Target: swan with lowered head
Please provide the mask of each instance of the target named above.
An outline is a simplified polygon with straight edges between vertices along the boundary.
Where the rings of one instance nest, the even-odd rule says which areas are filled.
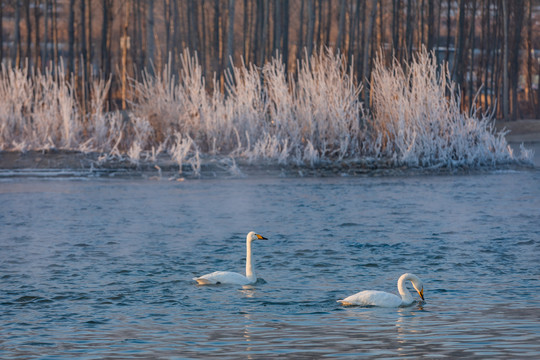
[[[342,300],[337,300],[343,305],[356,305],[367,306],[390,307],[400,307],[412,305],[414,300],[411,294],[405,285],[406,280],[410,280],[413,286],[424,302],[423,289],[423,281],[415,275],[410,273],[406,273],[401,275],[397,284],[400,297],[394,294],[381,291],[371,290],[361,291]]]
[[[252,231],[247,234],[246,241],[246,276],[235,272],[223,271],[217,271],[198,277],[192,278],[200,285],[224,284],[245,285],[253,284],[257,281],[252,256],[251,244],[253,240],[268,240],[266,238]]]

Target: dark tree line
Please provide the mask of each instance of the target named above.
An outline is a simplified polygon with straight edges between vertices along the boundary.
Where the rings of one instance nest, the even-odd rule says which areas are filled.
[[[142,71],[160,71],[169,63],[173,74],[177,72],[181,55],[185,48],[197,56],[208,79],[215,75],[221,87],[228,67],[242,62],[261,66],[271,58],[280,56],[288,71],[294,75],[298,62],[321,48],[330,47],[343,53],[359,79],[369,82],[372,64],[378,52],[383,52],[388,62],[394,57],[405,64],[421,46],[433,51],[439,60],[448,62],[452,77],[461,90],[464,110],[474,105],[484,110],[495,107],[497,116],[506,118],[531,117],[540,118],[540,93],[538,89],[538,75],[540,71],[540,51],[540,40],[538,24],[540,3],[535,0],[100,0],[0,0],[0,58],[5,65],[20,67],[29,64],[37,69],[57,69],[60,62],[77,80],[78,92],[84,98],[92,76],[112,76],[111,106],[125,107],[128,79],[141,77]],[[363,95],[364,103],[369,107],[369,86],[365,85]]]

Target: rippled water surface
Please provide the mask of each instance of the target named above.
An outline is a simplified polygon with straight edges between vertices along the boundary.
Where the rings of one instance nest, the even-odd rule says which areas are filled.
[[[485,173],[479,175],[346,178],[249,178],[174,182],[137,179],[6,179],[0,182],[0,358],[218,358],[222,359],[288,357],[381,358],[392,357],[540,358],[540,171],[532,170]],[[403,272],[413,272],[424,280],[426,303],[400,309],[343,307],[335,301],[365,288],[397,292],[396,281]],[[259,280],[253,287],[197,286],[190,278],[215,270],[244,271],[246,232],[255,230],[270,239],[254,243],[254,254]]]

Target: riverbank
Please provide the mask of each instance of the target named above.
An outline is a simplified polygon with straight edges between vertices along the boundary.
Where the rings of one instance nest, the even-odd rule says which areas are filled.
[[[532,142],[540,142],[540,119],[521,119],[523,120],[511,121],[498,121],[494,124],[498,132],[504,129],[509,131],[506,136],[506,140],[511,143]]]
[[[252,165],[235,161],[230,158],[201,158],[196,172],[191,164],[183,164],[181,171],[178,164],[166,155],[159,156],[154,160],[141,160],[135,163],[126,158],[112,157],[106,157],[98,153],[86,153],[71,151],[48,150],[46,151],[8,152],[0,152],[0,169],[5,175],[13,171],[14,176],[26,176],[28,170],[53,170],[56,176],[74,176],[71,172],[91,174],[98,176],[117,176],[143,174],[150,177],[177,179],[194,176],[197,172],[204,177],[242,176],[246,174],[255,174],[259,175],[270,174],[288,176],[326,176],[389,175],[399,173],[433,172],[442,173],[470,170],[466,168],[451,169],[439,168],[396,168],[381,160],[370,159],[360,162],[341,162],[320,165],[314,168],[306,166],[282,166],[271,163]],[[517,152],[520,144],[524,143],[526,148],[531,148],[535,151],[534,162],[535,166],[540,166],[540,120],[527,119],[510,122],[498,122],[494,125],[498,131],[507,129],[506,140]],[[43,175],[47,177],[48,171],[42,171]]]

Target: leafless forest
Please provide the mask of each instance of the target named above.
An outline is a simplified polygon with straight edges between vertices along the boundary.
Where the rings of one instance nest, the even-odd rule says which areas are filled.
[[[467,110],[474,103],[484,110],[495,107],[498,118],[538,117],[540,105],[538,86],[538,75],[540,67],[540,28],[537,0],[245,0],[1,0],[0,5],[1,37],[0,57],[5,66],[20,67],[29,65],[42,71],[47,67],[56,68],[62,63],[67,74],[75,74],[80,98],[88,89],[91,77],[113,77],[109,100],[111,109],[125,107],[130,96],[127,84],[131,79],[139,79],[143,70],[160,72],[168,62],[172,65],[172,74],[176,73],[182,52],[185,48],[197,56],[207,79],[216,76],[222,86],[231,60],[236,64],[252,64],[261,67],[273,57],[279,56],[285,64],[287,73],[296,74],[298,61],[321,48],[330,47],[344,54],[354,73],[364,84],[361,96],[367,109],[370,105],[370,83],[373,63],[378,53],[382,52],[389,63],[393,57],[405,64],[421,46],[435,51],[439,61],[448,62],[452,78],[459,86],[462,96],[462,109]]]

